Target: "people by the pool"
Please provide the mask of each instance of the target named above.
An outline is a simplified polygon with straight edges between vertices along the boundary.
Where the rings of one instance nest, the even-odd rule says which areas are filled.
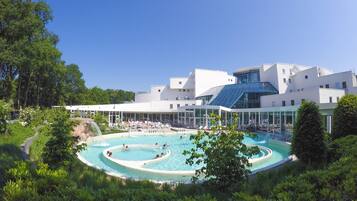
[[[155,159],[165,156],[164,155],[163,151],[161,154],[156,154]]]
[[[129,149],[128,145],[124,144],[122,146],[122,150],[125,151],[127,151]]]

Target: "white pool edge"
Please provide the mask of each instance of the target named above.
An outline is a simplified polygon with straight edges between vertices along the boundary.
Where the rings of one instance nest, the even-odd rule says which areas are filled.
[[[91,137],[89,138],[85,141],[80,141],[78,144],[88,143],[86,142],[90,139],[92,139],[90,143],[92,143],[94,138],[108,139],[120,137],[139,136],[145,136],[166,135],[188,134],[192,134],[192,132],[196,132],[199,130],[189,130],[191,131],[180,132],[164,133],[166,134],[156,133],[145,133],[145,134],[141,132],[130,132],[110,134],[99,136]],[[120,178],[125,180],[128,179],[135,181],[144,181],[144,180],[152,182],[158,184],[170,183],[173,184],[181,183],[185,184],[189,184],[192,183],[188,181],[186,182],[181,182],[169,181],[171,180],[166,181],[147,179],[141,179],[128,177],[118,173],[110,171],[105,170],[102,168],[98,166],[94,165],[85,159],[78,153],[77,152],[77,156],[80,161],[89,166],[97,169],[102,171],[108,175]],[[289,155],[288,157],[280,161],[262,168],[256,169],[258,170],[251,171],[250,176],[271,169],[273,169],[282,165],[288,162],[296,160],[296,156],[294,155]],[[285,144],[290,146],[292,144],[289,142],[274,140],[274,141]]]

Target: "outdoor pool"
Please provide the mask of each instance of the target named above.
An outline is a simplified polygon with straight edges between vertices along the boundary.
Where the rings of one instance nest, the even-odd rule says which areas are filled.
[[[158,135],[133,134],[127,135],[123,134],[119,134],[100,136],[91,139],[87,144],[87,149],[79,153],[79,158],[88,165],[101,169],[111,175],[140,180],[151,180],[161,182],[190,182],[195,169],[199,168],[199,166],[190,166],[185,163],[186,157],[181,153],[185,150],[192,148],[193,146],[189,139],[191,134],[188,133],[184,134],[172,134]],[[269,140],[258,134],[256,137],[245,136],[244,143],[248,145],[257,145],[261,152],[251,158],[252,165],[251,170],[255,171],[260,169],[269,167],[275,164],[280,163],[288,159],[290,150],[290,146],[283,142],[273,140]],[[112,155],[108,156],[109,151]]]

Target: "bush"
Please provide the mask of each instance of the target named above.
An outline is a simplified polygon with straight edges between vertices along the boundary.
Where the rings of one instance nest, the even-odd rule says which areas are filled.
[[[296,155],[303,163],[310,165],[318,165],[324,162],[326,157],[326,146],[324,140],[324,131],[320,113],[319,112],[319,107],[315,103],[311,102],[303,102],[298,110],[298,114],[296,124],[294,128],[292,143],[292,153]]]
[[[326,169],[310,171],[304,173],[297,177],[291,176],[286,180],[275,187],[271,199],[274,200],[301,200],[305,201],[312,200],[324,200],[328,201],[339,200],[357,200],[357,157],[356,153],[357,141],[357,136],[348,136],[334,141],[330,146],[330,153],[336,161],[332,163]]]
[[[352,157],[344,157],[330,166],[325,170],[309,171],[295,178],[291,177],[285,181],[277,185],[274,190],[272,200],[299,200],[303,201],[328,200],[353,200],[357,199],[357,187],[356,183],[357,173],[357,160]]]
[[[11,108],[9,104],[4,101],[0,100],[0,134],[7,134],[8,132],[8,125],[7,120],[9,120],[10,116],[10,114]]]
[[[355,135],[351,135],[344,137],[334,140],[329,146],[328,154],[329,158],[329,161],[332,162],[336,161],[343,157],[353,157],[357,158],[357,136]]]
[[[342,99],[338,102],[337,106],[334,111],[332,133],[332,139],[335,139],[349,135],[357,135],[357,96],[349,94],[341,98]]]
[[[102,132],[105,132],[108,128],[108,119],[103,115],[98,112],[99,113],[97,113],[92,117],[93,119],[97,124]]]
[[[79,138],[71,135],[73,129],[74,123],[71,119],[70,121],[70,116],[68,112],[61,108],[56,110],[56,114],[55,116],[49,132],[51,137],[46,144],[42,157],[44,162],[48,164],[52,168],[56,168],[71,165],[74,160],[77,156],[76,157],[77,152],[78,152],[84,148],[82,145],[77,145]]]
[[[197,135],[192,135],[190,138],[194,146],[192,149],[184,151],[184,155],[189,155],[185,162],[190,165],[197,164],[203,164],[202,168],[196,170],[196,174],[193,178],[195,182],[200,176],[204,176],[207,180],[209,184],[211,184],[222,191],[228,191],[232,189],[232,187],[239,187],[246,181],[249,171],[248,167],[252,166],[249,162],[248,158],[259,152],[259,150],[256,146],[250,147],[243,143],[244,133],[237,130],[236,126],[238,121],[236,116],[233,124],[223,128],[219,123],[221,116],[211,115],[214,119],[211,124],[212,126],[210,132],[203,131],[199,131]]]

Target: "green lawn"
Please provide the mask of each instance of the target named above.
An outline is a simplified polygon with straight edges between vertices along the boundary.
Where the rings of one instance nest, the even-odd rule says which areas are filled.
[[[30,148],[30,156],[31,160],[35,161],[39,161],[43,152],[45,145],[50,138],[50,136],[40,132],[38,138],[35,140]]]
[[[17,122],[9,125],[10,130],[10,134],[4,135],[0,135],[0,145],[7,144],[12,144],[18,146],[20,146],[26,139],[26,138],[30,137],[35,134],[34,133],[33,129],[30,129],[32,128],[22,126],[20,123]]]
[[[15,166],[16,161],[22,160],[23,156],[22,152],[20,149],[20,145],[24,142],[26,138],[30,137],[35,133],[32,129],[27,127],[23,127],[20,123],[14,123],[9,125],[9,127],[11,131],[11,133],[6,135],[0,135],[0,186],[1,186],[5,183],[4,176],[7,170],[10,168]]]

